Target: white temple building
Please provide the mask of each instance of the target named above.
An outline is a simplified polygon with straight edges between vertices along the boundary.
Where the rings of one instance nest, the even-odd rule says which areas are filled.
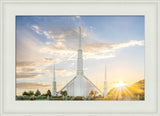
[[[83,70],[83,54],[81,40],[81,29],[79,26],[79,46],[78,51],[77,66],[77,72],[76,76],[61,89],[58,93],[59,96],[61,91],[65,91],[66,89],[68,96],[72,96],[76,97],[77,96],[81,96],[85,97],[89,96],[90,93],[93,89],[93,91],[97,91],[97,95],[99,95],[103,96],[103,93],[84,75]],[[56,85],[54,83],[56,82],[53,82],[53,92],[55,92],[55,90],[56,90],[54,86]],[[106,89],[105,90],[106,92]]]

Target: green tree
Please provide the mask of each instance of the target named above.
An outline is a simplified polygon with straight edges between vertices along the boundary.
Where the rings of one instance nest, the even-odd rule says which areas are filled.
[[[98,92],[96,91],[94,91],[94,100]]]
[[[92,90],[89,95],[92,99],[94,95],[94,91]]]
[[[47,92],[47,97],[48,95],[51,96],[51,91],[49,89]]]
[[[35,96],[37,96],[41,95],[41,93],[38,89],[35,94]]]
[[[28,94],[30,96],[34,95],[34,92],[33,91],[29,91]]]
[[[67,96],[67,91],[65,90],[64,92],[64,96]]]
[[[59,93],[63,96],[64,96],[64,92],[62,91]]]
[[[61,91],[60,93],[62,96],[64,100],[64,96],[67,96],[67,91],[65,90],[66,91]]]
[[[23,96],[26,95],[28,96],[28,92],[24,91],[23,94]]]
[[[65,89],[64,94],[66,100],[67,98],[67,91]]]

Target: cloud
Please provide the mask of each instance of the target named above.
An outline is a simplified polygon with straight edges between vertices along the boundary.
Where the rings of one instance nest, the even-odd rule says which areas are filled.
[[[132,47],[137,45],[138,46],[142,46],[144,45],[144,41],[143,41],[132,40],[127,42],[113,43],[101,43],[97,42],[95,43],[91,43],[87,44],[89,43],[84,44],[84,54],[86,58],[93,58],[97,59],[106,58],[114,57],[116,56],[115,53],[117,49],[127,48],[128,47]]]
[[[113,48],[116,49],[124,48],[137,45],[138,46],[143,46],[144,45],[144,41],[132,40],[128,42],[126,42],[115,44],[114,43]]]
[[[65,76],[70,76],[75,74],[75,70],[67,69],[55,69],[56,75],[64,77]],[[53,73],[53,69],[46,69],[46,71],[51,73],[52,71]]]
[[[38,34],[42,34],[40,31],[38,26],[37,25],[33,25],[32,27],[32,31],[33,30]]]
[[[18,73],[17,75],[16,73],[16,78],[19,79],[33,78],[35,78],[39,76],[46,75],[45,73]]]
[[[71,60],[76,60],[77,58],[77,54],[79,33],[78,28],[68,27],[59,28],[61,27],[53,27],[47,30],[42,30],[41,26],[33,25],[32,24],[31,29],[39,35],[43,35],[46,39],[41,39],[36,37],[29,32],[25,30],[17,31],[21,34],[18,34],[17,45],[17,65],[16,67],[17,79],[28,78],[36,78],[45,74],[42,73],[48,73],[44,71],[44,70],[53,64],[56,64],[64,62]],[[142,46],[144,45],[144,41],[132,40],[127,42],[111,43],[104,41],[103,42],[99,41],[100,39],[95,36],[93,32],[92,32],[86,28],[82,27],[83,28],[82,33],[82,43],[83,49],[84,59],[102,59],[107,58],[116,57],[116,51],[119,49],[136,46]],[[75,71],[64,69],[56,69],[57,75],[62,76],[69,76],[75,74]]]
[[[32,25],[31,28],[33,31],[40,35],[44,35],[47,39],[51,39],[53,37],[50,35],[51,34],[46,31],[43,31],[43,30],[39,28],[40,27],[36,25]]]
[[[142,46],[144,45],[144,41],[143,41],[132,40],[127,42],[113,43],[101,42],[95,41],[91,43],[90,43],[86,41],[83,42],[83,50],[85,59],[90,59],[88,58],[97,59],[108,58],[115,57],[116,55],[116,50],[129,47],[138,46]],[[52,54],[56,54],[58,56],[62,59],[65,57],[68,57],[68,60],[75,60],[77,56],[76,57],[77,49],[78,49],[76,45],[75,47],[75,42],[70,42],[70,44],[69,44],[66,42],[60,42],[55,45],[51,44],[49,46],[45,46],[42,50],[43,52],[47,52]],[[61,56],[63,57],[60,57]]]
[[[66,27],[62,28],[56,28],[52,29],[46,34],[46,38],[48,38],[48,34],[50,35],[55,42],[47,42],[47,46],[44,46],[41,50],[42,53],[48,52],[46,53],[50,54],[54,54],[62,59],[65,57],[66,59],[68,56],[68,60],[71,60],[76,59],[74,54],[76,54],[78,43],[79,34],[78,29],[74,28]],[[82,32],[83,44],[83,49],[85,58],[87,59],[91,58],[96,59],[108,58],[117,56],[115,54],[115,53],[117,49],[119,49],[128,47],[135,46],[135,45],[140,46],[144,45],[144,41],[133,40],[126,42],[115,43],[111,43],[96,41],[98,40],[92,32],[85,28],[84,27]],[[90,26],[90,28],[93,28],[93,26]]]
[[[37,91],[37,88],[41,93],[41,94],[45,93],[49,90],[52,90],[52,84],[47,83],[43,83],[29,82],[19,82],[21,83],[16,83],[16,95],[23,95],[21,94],[25,91],[30,91],[31,90],[35,92]],[[57,91],[59,91],[64,85],[61,83],[57,83]]]
[[[40,88],[44,89],[42,88],[47,88],[51,86],[50,84],[38,83],[24,82],[20,83],[16,83],[16,88],[21,89],[42,89]]]
[[[35,72],[40,72],[41,71],[40,67],[45,67],[57,62],[58,62],[57,59],[51,58],[40,58],[42,59],[38,59],[35,61],[20,61],[18,62],[17,60],[16,65],[16,72],[19,73]]]
[[[37,30],[39,29],[39,27],[35,25],[32,26],[32,27]]]

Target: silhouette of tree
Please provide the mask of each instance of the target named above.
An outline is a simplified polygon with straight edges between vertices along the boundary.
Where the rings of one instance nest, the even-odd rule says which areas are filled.
[[[47,92],[47,97],[48,95],[51,96],[51,91],[49,89]]]
[[[41,93],[38,89],[35,94],[35,96],[37,96],[41,95]]]

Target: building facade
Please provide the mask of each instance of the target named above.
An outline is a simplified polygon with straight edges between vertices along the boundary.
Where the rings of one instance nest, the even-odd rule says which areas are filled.
[[[82,49],[81,36],[81,29],[79,26],[79,44],[78,51],[77,66],[77,73],[75,77],[61,89],[58,93],[59,96],[62,90],[63,91],[67,91],[68,96],[72,96],[76,97],[77,96],[81,96],[85,97],[89,96],[90,92],[92,91],[96,91],[97,93],[97,95],[99,95],[103,96],[103,94],[89,79],[84,75],[83,70],[83,53]]]

